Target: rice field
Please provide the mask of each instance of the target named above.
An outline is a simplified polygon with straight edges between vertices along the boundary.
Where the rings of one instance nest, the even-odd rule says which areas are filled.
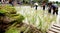
[[[47,31],[51,26],[52,24],[56,23],[56,18],[57,16],[56,15],[52,15],[52,14],[53,13],[49,14],[47,9],[48,9],[47,7],[45,11],[42,10],[42,6],[41,8],[39,5],[38,10],[35,10],[35,7],[31,8],[30,6],[17,6],[15,7],[17,11],[17,13],[18,13],[22,14],[25,18],[26,19],[22,22],[24,23],[32,25],[37,28],[41,30],[43,33]]]

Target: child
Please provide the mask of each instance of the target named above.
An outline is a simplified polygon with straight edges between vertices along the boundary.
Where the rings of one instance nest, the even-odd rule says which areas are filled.
[[[52,3],[50,1],[47,6],[50,7],[48,9],[48,13],[51,13],[51,7]]]
[[[45,8],[46,2],[44,0],[42,3],[43,10],[45,10]]]
[[[48,13],[51,13],[51,8],[48,8]]]
[[[37,10],[38,5],[37,1],[35,4],[34,2],[35,8]]]
[[[58,7],[57,6],[53,4],[52,6],[51,4],[51,6],[53,10],[53,16],[56,12],[56,15],[58,15]]]
[[[48,12],[51,13],[51,8],[53,11],[53,15],[56,13],[58,16],[58,9],[57,5],[52,4],[52,3],[51,1],[48,5],[49,7]]]

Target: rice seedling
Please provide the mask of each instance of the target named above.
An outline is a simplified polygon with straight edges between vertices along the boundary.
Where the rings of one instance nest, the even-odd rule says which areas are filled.
[[[37,11],[33,9],[29,8],[28,9],[26,8],[21,8],[20,13],[20,14],[24,15],[25,19],[26,18],[28,19],[23,21],[25,22],[28,21],[26,22],[35,26],[35,27],[39,29],[44,33],[46,33],[46,32],[50,26],[53,21],[56,21],[56,17],[55,17],[51,15],[53,17],[50,17],[49,13],[48,15],[46,10],[46,16],[45,13],[42,13],[45,11],[41,10],[37,10]],[[21,11],[22,9],[23,11],[24,12]]]

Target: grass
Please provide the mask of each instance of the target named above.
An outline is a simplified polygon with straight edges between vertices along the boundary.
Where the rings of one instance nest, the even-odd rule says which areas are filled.
[[[27,9],[26,7],[22,7],[17,9],[21,9],[19,11],[16,11],[21,14],[24,15],[25,18],[24,23],[26,23],[26,22],[35,26],[36,28],[40,29],[42,32],[45,33],[48,29],[53,21],[55,22],[56,21],[56,16],[53,16],[53,15],[47,13],[47,11],[44,11],[40,9],[40,10],[34,10],[34,9],[28,7]],[[46,12],[46,14],[42,12]],[[52,16],[50,17],[50,16]],[[52,17],[52,18],[51,18]],[[28,30],[28,29],[27,30]]]

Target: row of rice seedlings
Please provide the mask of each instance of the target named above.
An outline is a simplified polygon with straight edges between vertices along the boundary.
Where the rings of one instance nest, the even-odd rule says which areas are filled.
[[[23,13],[22,14],[25,16],[25,18],[27,18],[27,21],[29,24],[32,24],[37,27],[37,28],[40,29],[43,33],[45,33],[48,29],[51,23],[52,23],[52,21],[55,21],[56,20],[56,17],[53,16],[52,18],[50,18],[49,14],[46,16],[44,14],[43,11],[39,10],[36,11],[36,10],[30,9],[30,10],[27,10],[27,9],[22,9],[23,10]],[[36,26],[36,22],[38,18],[38,22],[40,23]],[[42,17],[43,14],[43,17]],[[32,12],[34,12],[32,13]],[[32,10],[33,10],[33,11]],[[26,20],[25,20],[26,21]]]
[[[41,18],[40,19],[40,20],[43,19],[40,24],[41,28],[40,28],[43,33],[47,31],[53,21],[56,21],[56,17],[53,16],[51,19],[47,14],[46,18],[45,16]],[[47,16],[48,16],[48,17],[47,18]]]

